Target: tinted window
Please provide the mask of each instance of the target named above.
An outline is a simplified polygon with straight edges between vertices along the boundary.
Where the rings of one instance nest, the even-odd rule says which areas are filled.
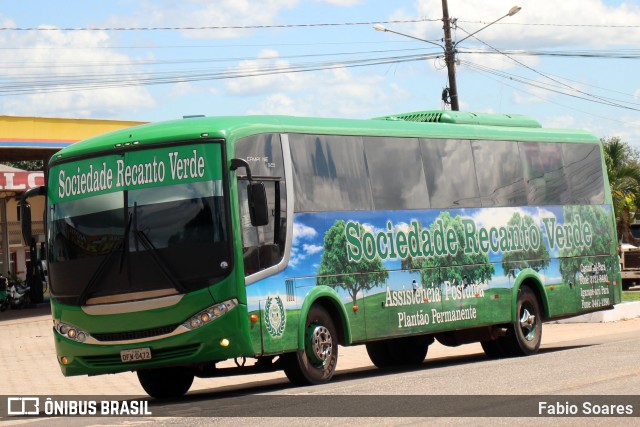
[[[269,134],[261,134],[238,140],[235,145],[235,157],[243,159],[247,161],[251,169],[252,175],[270,177],[278,177],[284,179],[284,170],[282,153],[279,135]],[[239,174],[245,174],[244,170],[240,169]]]
[[[433,140],[421,139],[421,149],[428,189],[432,208],[473,207],[480,207],[480,201],[470,141],[462,140]]]
[[[404,138],[363,138],[375,210],[412,209],[429,208],[429,201],[418,139]]]
[[[483,207],[502,206],[519,206],[526,205],[527,201],[525,188],[519,156],[518,146],[515,142],[499,141],[471,141],[480,195]]]
[[[563,144],[563,151],[565,172],[570,184],[573,202],[576,204],[602,204],[604,201],[604,186],[601,157],[600,152],[600,146],[595,144]]]
[[[302,211],[372,210],[373,207],[362,141],[362,137],[347,136],[303,135],[293,134],[289,136],[293,168],[295,192],[295,211]]]
[[[532,143],[520,143],[520,152],[526,185],[527,191],[527,199],[529,205],[558,205],[571,203],[571,196],[564,171],[562,149],[561,144],[554,144]]]
[[[284,255],[286,236],[286,191],[282,149],[279,134],[263,134],[241,139],[236,142],[235,155],[246,160],[250,165],[254,181],[262,182],[265,187],[268,205],[269,221],[267,225],[257,227],[252,225],[250,219],[247,190],[248,180],[240,174],[238,181],[238,200],[242,234],[244,268],[247,276],[278,264]]]

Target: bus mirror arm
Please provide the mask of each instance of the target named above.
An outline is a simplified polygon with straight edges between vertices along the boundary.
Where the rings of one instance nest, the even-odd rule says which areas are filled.
[[[231,159],[231,170],[234,171],[238,168],[241,167],[245,168],[249,183],[247,189],[249,212],[252,226],[263,226],[268,225],[269,221],[268,208],[265,185],[261,182],[253,182],[250,168],[248,164],[245,160],[237,158]]]
[[[250,168],[248,163],[243,159],[237,158],[235,158],[231,160],[231,168],[230,166],[231,171],[235,171],[237,168],[241,167],[245,168],[247,176],[248,179],[251,184],[252,180],[252,177]]]
[[[24,241],[27,245],[31,245],[31,242],[33,238],[32,232],[32,228],[31,207],[27,200],[31,197],[38,196],[42,196],[46,195],[46,187],[42,186],[32,188],[24,192],[21,198],[20,207],[22,234]]]

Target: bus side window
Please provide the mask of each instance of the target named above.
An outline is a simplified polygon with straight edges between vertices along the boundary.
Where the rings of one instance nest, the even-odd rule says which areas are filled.
[[[235,156],[246,160],[250,165],[253,178],[253,182],[261,182],[265,186],[268,208],[269,222],[266,226],[252,227],[249,213],[247,192],[248,180],[243,176],[238,176],[238,196],[242,234],[243,256],[246,276],[253,274],[278,264],[284,256],[286,236],[286,193],[284,175],[284,165],[281,142],[279,134],[257,134],[238,140],[235,144]]]
[[[251,225],[249,212],[247,191],[248,181],[241,179],[238,183],[243,247],[243,257],[245,268],[245,275],[249,275],[278,264],[282,257],[284,249],[284,234],[281,229],[282,223],[280,204],[280,182],[263,180],[265,186],[269,211],[269,223],[264,226],[255,227]]]

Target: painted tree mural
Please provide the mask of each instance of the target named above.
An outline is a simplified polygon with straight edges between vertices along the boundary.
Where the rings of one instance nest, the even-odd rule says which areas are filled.
[[[452,218],[448,212],[444,211],[438,217],[429,227],[433,235],[440,220],[443,229],[452,228],[455,232],[459,244],[459,248],[456,254],[439,257],[432,257],[408,258],[402,261],[402,269],[419,270],[423,286],[441,285],[445,280],[458,283],[473,283],[489,281],[495,271],[495,267],[489,261],[487,254],[483,253],[475,254],[466,254],[464,250],[465,246],[464,232],[460,216]],[[459,266],[474,266],[463,269]]]
[[[550,257],[545,242],[541,241],[537,250],[530,248],[526,251],[504,251],[502,259],[502,267],[506,276],[514,278],[517,276],[518,272],[526,268],[530,268],[536,271],[540,271],[548,266]],[[511,219],[506,224],[511,227],[520,227],[528,229],[532,226],[538,227],[531,216],[527,215],[521,215],[519,212],[515,212]]]
[[[579,216],[582,222],[588,222],[591,226],[592,243],[589,248],[575,247],[559,250],[560,262],[560,271],[562,275],[563,282],[568,283],[576,283],[577,274],[580,270],[580,265],[590,265],[594,263],[593,256],[598,255],[609,254],[612,250],[611,245],[616,243],[614,224],[604,208],[599,206],[565,206],[564,211],[564,219],[565,223],[569,223],[575,220]],[[605,257],[606,263],[607,271],[611,271],[614,266],[612,264],[612,257]]]
[[[347,254],[347,245],[345,231],[345,221],[337,220],[324,236],[324,250],[318,270],[317,284],[340,287],[349,293],[355,307],[358,293],[364,290],[370,290],[377,286],[383,286],[388,278],[388,270],[383,267],[381,260],[377,258],[370,262],[363,259],[356,263],[348,261]],[[364,228],[360,225],[360,233],[364,234]]]

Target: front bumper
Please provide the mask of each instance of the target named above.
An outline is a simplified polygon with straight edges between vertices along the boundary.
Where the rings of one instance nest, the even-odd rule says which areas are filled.
[[[59,366],[65,376],[86,375],[96,375],[170,366],[185,366],[218,361],[241,356],[253,356],[252,349],[246,327],[248,316],[246,306],[239,305],[224,315],[197,329],[167,337],[134,342],[129,344],[121,343],[111,345],[84,343],[77,342],[60,335],[54,329],[55,344]],[[132,362],[122,362],[120,354],[122,350],[150,348],[152,359]]]

